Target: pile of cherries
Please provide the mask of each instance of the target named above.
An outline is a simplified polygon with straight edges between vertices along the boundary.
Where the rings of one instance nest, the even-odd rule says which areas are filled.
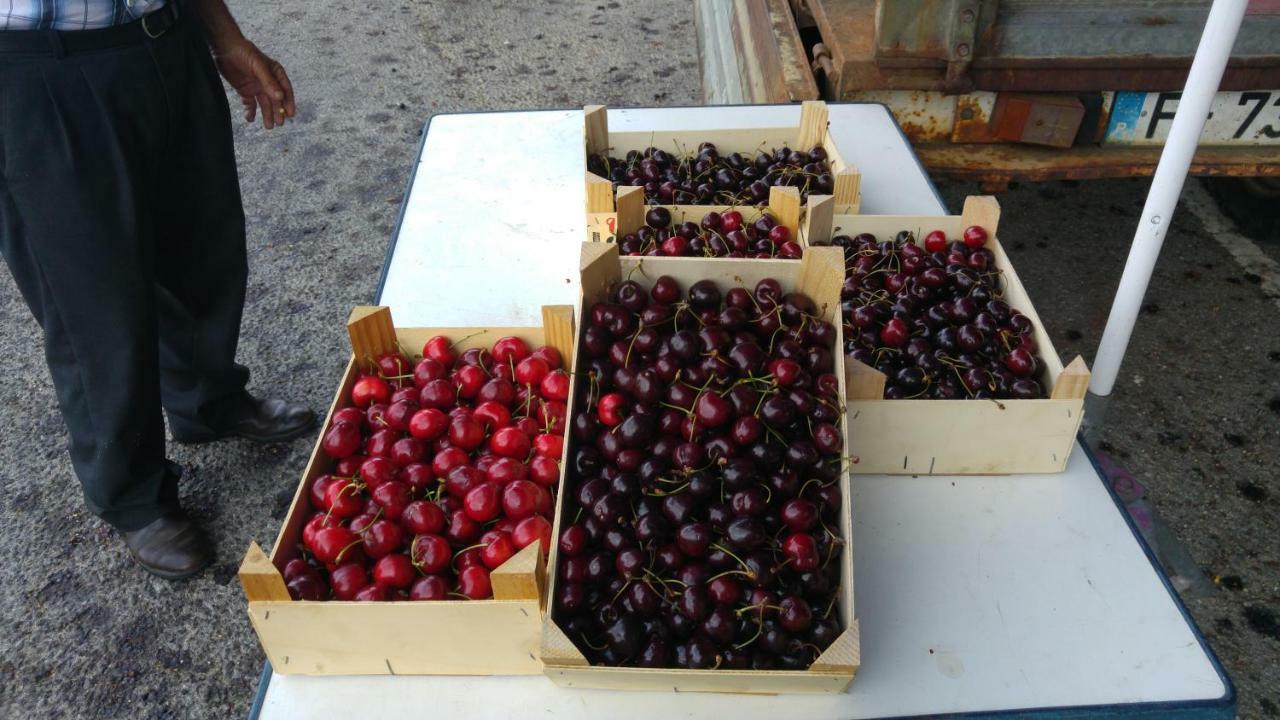
[[[617,285],[607,302],[593,304],[584,320],[558,549],[553,618],[591,663],[610,666],[760,669],[806,669],[842,631],[837,601],[841,581],[842,413],[834,362],[837,332],[806,294],[784,293],[778,281],[765,278],[751,291],[738,286],[723,293],[711,280],[695,282],[685,295],[675,280],[663,275],[647,291],[631,280]]]
[[[705,142],[699,145],[696,154],[674,154],[653,147],[626,153],[626,160],[594,154],[588,155],[587,170],[613,181],[614,193],[622,185],[645,187],[646,204],[709,205],[759,205],[767,203],[771,186],[798,187],[803,201],[811,193],[829,195],[834,193],[834,181],[826,150],[818,144],[806,152],[785,147],[774,149],[770,152],[758,151],[753,158],[736,152],[722,157],[713,143]]]
[[[788,227],[779,224],[771,214],[762,211],[752,223],[746,223],[741,212],[732,209],[722,212],[713,211],[706,213],[698,225],[689,220],[672,228],[672,215],[666,207],[653,207],[646,212],[645,225],[635,232],[623,235],[618,241],[619,251],[622,255],[723,257],[746,258],[775,258],[795,259],[802,257],[802,248],[792,236]]]
[[[1039,369],[1033,322],[1002,299],[1002,275],[987,244],[988,234],[981,226],[966,227],[961,240],[949,241],[940,229],[928,233],[920,246],[911,232],[899,232],[894,240],[879,241],[871,234],[836,236],[831,243],[845,249],[846,275],[841,294],[847,355],[886,374],[885,399],[921,398],[938,399],[1043,398],[1044,391],[1036,379]]]
[[[385,354],[354,382],[349,405],[334,413],[322,440],[323,451],[336,462],[329,474],[318,476],[308,490],[313,513],[303,529],[303,556],[289,561],[283,572],[292,598],[308,600],[407,600],[480,599],[492,596],[489,573],[530,543],[541,542],[544,553],[549,549],[554,491],[558,482],[570,383],[554,347],[531,348],[517,337],[501,337],[489,350],[474,347],[459,354],[447,337],[434,336],[425,343],[422,358],[413,365],[403,353]]]

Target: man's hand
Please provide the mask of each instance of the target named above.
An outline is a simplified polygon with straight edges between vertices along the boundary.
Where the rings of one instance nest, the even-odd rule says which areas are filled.
[[[219,43],[215,37],[213,52],[219,72],[239,95],[244,108],[246,122],[253,122],[260,109],[264,128],[270,129],[278,125],[283,125],[286,119],[294,117],[296,112],[293,87],[283,66],[265,54],[251,42],[241,36],[230,42]]]

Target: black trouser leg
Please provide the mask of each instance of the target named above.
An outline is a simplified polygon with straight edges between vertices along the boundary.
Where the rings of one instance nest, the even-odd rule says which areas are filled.
[[[172,94],[178,131],[166,155],[163,173],[165,202],[158,208],[156,254],[162,401],[176,434],[197,435],[224,424],[224,417],[246,399],[247,369],[235,362],[247,276],[245,225],[228,108],[224,90],[201,33],[193,22],[180,40],[187,46],[161,58],[168,74],[183,84],[182,92]]]
[[[187,158],[191,165],[179,170],[176,156],[207,144],[226,147],[226,102],[214,103],[198,53],[206,53],[189,29],[179,26],[151,44],[64,57],[0,57],[0,247],[22,294],[44,330],[46,355],[71,440],[71,457],[90,509],[123,530],[141,527],[176,505],[176,477],[165,460],[161,397],[161,328],[164,333],[164,376],[177,412],[198,414],[203,406],[243,388],[244,372],[232,363],[244,285],[243,215],[239,212],[239,192],[225,180],[234,176],[234,157],[209,153]],[[220,225],[176,219],[207,206],[215,213],[233,207],[232,219]],[[222,134],[215,118],[198,125],[192,118],[201,112],[220,113]],[[202,171],[217,181],[193,190],[193,179]],[[193,101],[188,89],[199,84],[203,100]]]

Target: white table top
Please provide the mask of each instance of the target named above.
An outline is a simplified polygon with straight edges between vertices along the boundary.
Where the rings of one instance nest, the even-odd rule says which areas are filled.
[[[1212,704],[1232,692],[1139,543],[1081,447],[1076,447],[1065,472],[1057,475],[954,478],[855,476],[852,482],[856,595],[862,642],[862,668],[845,695],[768,697],[564,690],[541,676],[472,678],[420,677],[321,678],[273,675],[262,701],[262,717],[314,717],[347,707],[373,717],[436,715],[443,717],[502,718],[526,714],[564,718],[681,718],[733,713],[734,718],[865,718],[1186,701]],[[575,302],[578,244],[583,236],[582,129],[577,111],[441,115],[432,120],[382,294],[398,325],[538,324],[540,304]],[[945,211],[888,112],[879,105],[832,105],[829,118],[840,150],[863,170],[863,211],[882,214],[941,214]],[[798,106],[610,111],[610,127],[781,126],[798,123]],[[523,178],[520,191],[493,175],[500,157],[505,178]],[[489,161],[472,161],[478,146]]]

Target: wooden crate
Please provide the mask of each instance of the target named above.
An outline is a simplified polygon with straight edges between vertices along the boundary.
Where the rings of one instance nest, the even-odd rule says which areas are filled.
[[[841,476],[842,504],[841,532],[845,542],[841,555],[842,577],[838,606],[846,630],[806,671],[709,670],[657,669],[592,666],[547,612],[544,620],[541,654],[547,676],[564,687],[690,692],[765,693],[836,693],[845,691],[860,666],[859,628],[854,605],[854,579],[848,465],[846,458]],[[767,260],[700,260],[685,258],[647,258],[619,257],[616,245],[587,242],[582,247],[579,317],[590,304],[606,297],[611,287],[626,276],[646,286],[662,275],[672,276],[685,288],[702,279],[716,280],[723,289],[735,286],[752,287],[767,276],[777,279],[785,288],[805,291],[837,327],[837,351],[843,344],[838,318],[843,262],[839,250],[820,247],[799,261]],[[555,597],[557,548],[553,543],[548,563],[549,597]],[[554,535],[558,539],[564,519],[566,491],[558,494]],[[841,352],[834,352],[837,378],[844,382]],[[569,418],[575,413],[576,376],[570,390]],[[573,441],[566,443],[566,458],[575,446]],[[842,420],[842,429],[848,442],[848,425]]]
[[[834,180],[834,199],[839,212],[853,214],[858,212],[860,203],[860,175],[857,169],[842,156],[828,129],[828,109],[823,101],[805,101],[801,107],[801,119],[799,127],[611,132],[608,127],[607,108],[601,104],[584,107],[584,134],[586,155],[607,152],[620,157],[632,150],[641,151],[651,146],[670,151],[682,148],[692,151],[702,142],[713,142],[723,156],[735,152],[754,154],[757,150],[788,146],[807,149],[820,144],[827,150]],[[585,170],[587,240],[602,241],[616,234],[617,227],[626,227],[619,216],[623,208],[616,204],[611,180]],[[697,219],[716,206],[687,206]],[[616,200],[621,203],[622,187]],[[769,204],[775,204],[772,195]],[[643,207],[643,191],[640,196]]]
[[[281,572],[287,562],[299,555],[303,527],[312,513],[308,492],[312,483],[334,465],[317,441],[269,558],[255,542],[251,544],[238,573],[248,602],[248,614],[275,672],[285,674],[328,675],[481,675],[538,674],[543,670],[537,655],[541,634],[541,613],[545,603],[545,561],[535,542],[490,573],[495,598],[488,600],[358,602],[352,601],[297,602],[290,598]],[[353,351],[323,428],[335,412],[349,405],[350,392],[360,368],[382,353],[402,348],[410,358],[434,334],[456,339],[456,348],[488,347],[501,336],[519,336],[531,346],[550,345],[560,351],[570,370],[574,337],[572,306],[543,306],[543,328],[393,328],[389,307],[359,307],[354,310],[348,325]]]
[[[1063,471],[1083,417],[1083,403],[1091,375],[1082,357],[1077,357],[1064,367],[1042,322],[997,237],[1000,207],[993,197],[969,197],[960,216],[894,216],[830,215],[823,206],[812,212],[806,239],[809,246],[825,244],[834,236],[869,233],[888,240],[904,229],[913,232],[919,243],[930,230],[943,230],[949,238],[959,238],[964,228],[977,224],[987,230],[997,267],[1003,272],[1005,300],[1033,321],[1041,368],[1038,380],[1049,395],[1048,399],[1025,400],[883,400],[885,375],[846,356],[848,414],[851,439],[850,451],[857,459],[852,471],[862,474],[978,474],[1050,473]]]

